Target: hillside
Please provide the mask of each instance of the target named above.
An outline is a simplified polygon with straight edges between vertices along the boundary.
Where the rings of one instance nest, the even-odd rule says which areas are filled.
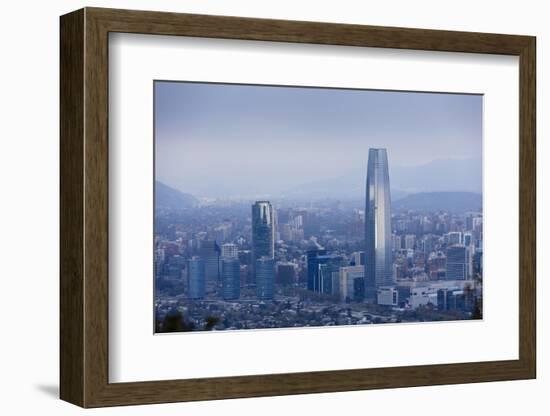
[[[413,210],[426,211],[443,210],[453,212],[476,211],[481,211],[482,207],[482,195],[477,193],[467,192],[424,192],[420,193],[411,194],[392,203],[392,211],[403,210]]]
[[[193,195],[179,191],[160,182],[156,181],[155,184],[155,209],[184,209],[196,207],[198,204],[198,200]]]

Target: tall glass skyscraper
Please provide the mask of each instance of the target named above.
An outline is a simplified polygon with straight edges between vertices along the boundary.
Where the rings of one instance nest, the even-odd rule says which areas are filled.
[[[256,276],[256,293],[258,298],[262,300],[272,300],[274,296],[275,265],[274,259],[269,257],[265,256],[257,259],[255,266]]]
[[[257,201],[252,207],[252,240],[254,260],[256,260],[264,256],[269,257],[273,257],[274,253],[274,218],[272,204],[268,201]]]
[[[446,248],[446,280],[466,280],[468,277],[468,264],[467,251],[465,245],[453,245]]]
[[[365,226],[365,296],[370,300],[376,299],[377,288],[384,286],[390,286],[394,284],[392,269],[391,218],[389,168],[386,149],[369,149],[366,185]]]
[[[205,278],[207,286],[211,287],[214,286],[214,287],[218,284],[220,280],[219,265],[219,258],[220,250],[218,244],[213,240],[204,240],[200,242],[199,255],[204,262],[205,272]]]
[[[252,207],[252,264],[255,266],[256,261],[262,257],[274,258],[274,218],[272,204],[268,201],[257,201]]]
[[[188,261],[188,276],[189,298],[194,299],[203,299],[205,294],[205,264],[203,260],[199,257],[195,256]]]
[[[235,300],[239,299],[240,295],[240,264],[238,258],[224,257],[221,262],[222,264],[222,294],[224,300]]]

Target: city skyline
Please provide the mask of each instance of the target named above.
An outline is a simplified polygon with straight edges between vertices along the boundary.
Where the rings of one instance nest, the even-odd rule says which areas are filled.
[[[197,85],[208,107],[195,114],[195,129],[186,130],[179,122],[195,112],[183,115],[175,103],[155,125],[171,122],[190,140],[173,138],[171,147],[156,130],[154,283],[155,287],[155,332],[176,332],[463,320],[482,318],[483,276],[483,222],[481,184],[481,137],[473,134],[448,147],[444,156],[468,156],[467,163],[450,158],[437,159],[442,123],[452,130],[468,102],[481,121],[481,98],[412,93],[324,89],[235,86],[216,84]],[[236,193],[231,197],[209,198],[182,193],[163,184],[160,172],[173,169],[178,175],[192,169],[186,180],[187,190],[209,181],[209,174],[216,179],[216,186]],[[289,140],[274,140],[271,134],[259,135],[270,142],[260,147],[250,141],[260,133],[254,123],[261,113],[264,132],[282,131],[274,122],[280,120]],[[378,140],[373,140],[368,120],[361,118],[366,108],[379,116],[391,110],[394,118],[371,118],[370,123],[380,125]],[[196,129],[199,125],[206,132],[218,131],[225,138],[200,136]],[[422,161],[431,161],[422,167],[402,168],[397,163]],[[364,128],[360,135],[344,124],[352,119]],[[439,187],[457,192],[417,192]],[[154,111],[165,111],[167,102],[160,101]],[[238,187],[249,186],[256,181],[245,197]],[[338,140],[320,130],[339,131]],[[480,193],[460,192],[468,184]],[[382,131],[400,135],[398,140],[386,137]],[[427,124],[437,133],[425,137]],[[327,118],[312,120],[330,108]],[[192,144],[198,137],[202,137],[201,149]],[[406,193],[405,198],[394,200],[392,195]],[[375,98],[376,105],[363,100]],[[434,122],[427,115],[441,117]],[[244,96],[233,96],[239,90]]]
[[[303,194],[303,187],[342,190],[341,183],[353,184],[350,188],[359,189],[369,147],[386,147],[392,154],[394,182],[399,190],[410,192],[417,186],[419,191],[481,191],[482,96],[476,95],[286,87],[156,81],[155,86],[155,127],[156,179],[181,191],[201,197],[241,197],[251,199],[264,196]],[[307,167],[303,164],[314,149],[315,165]],[[454,175],[454,180],[442,184],[437,178]],[[226,172],[232,172],[231,181],[220,181]],[[241,156],[242,149],[246,149],[246,159]],[[445,189],[451,183],[455,188]]]

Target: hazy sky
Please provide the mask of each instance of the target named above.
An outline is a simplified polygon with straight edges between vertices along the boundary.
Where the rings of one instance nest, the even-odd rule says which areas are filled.
[[[202,196],[243,195],[278,193],[305,183],[344,176],[357,169],[366,171],[369,147],[386,147],[391,169],[403,166],[416,166],[443,159],[481,159],[482,139],[482,97],[477,95],[417,93],[339,89],[278,87],[174,82],[155,82],[155,127],[156,179],[181,190]]]

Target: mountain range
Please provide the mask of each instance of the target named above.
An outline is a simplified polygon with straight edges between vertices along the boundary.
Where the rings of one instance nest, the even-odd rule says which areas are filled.
[[[431,192],[427,193],[421,193],[411,194],[392,202],[392,211],[399,210],[416,210],[420,211],[441,210],[452,212],[482,211],[482,195],[477,193],[467,192]]]
[[[392,210],[443,210],[451,212],[478,211],[482,211],[482,196],[480,193],[468,192],[423,192],[404,195],[397,197],[395,191],[393,194]],[[155,184],[155,205],[156,209],[183,209],[194,208],[199,205],[199,200],[191,194],[182,192],[157,181]],[[354,198],[352,202],[359,207],[363,207],[364,201],[360,198]],[[332,196],[330,199],[339,199]]]
[[[481,193],[482,181],[482,165],[480,159],[444,159],[435,160],[426,164],[417,166],[402,166],[390,167],[390,181],[392,200],[397,200],[408,194],[427,192],[466,192]],[[339,177],[311,182],[294,187],[283,193],[284,197],[295,199],[309,199],[324,198],[328,195],[337,199],[354,199],[363,197],[365,190],[366,170],[355,169]]]
[[[155,185],[155,209],[180,209],[193,208],[198,206],[199,202],[197,198],[190,194],[182,192],[174,188],[168,186],[156,180]]]

